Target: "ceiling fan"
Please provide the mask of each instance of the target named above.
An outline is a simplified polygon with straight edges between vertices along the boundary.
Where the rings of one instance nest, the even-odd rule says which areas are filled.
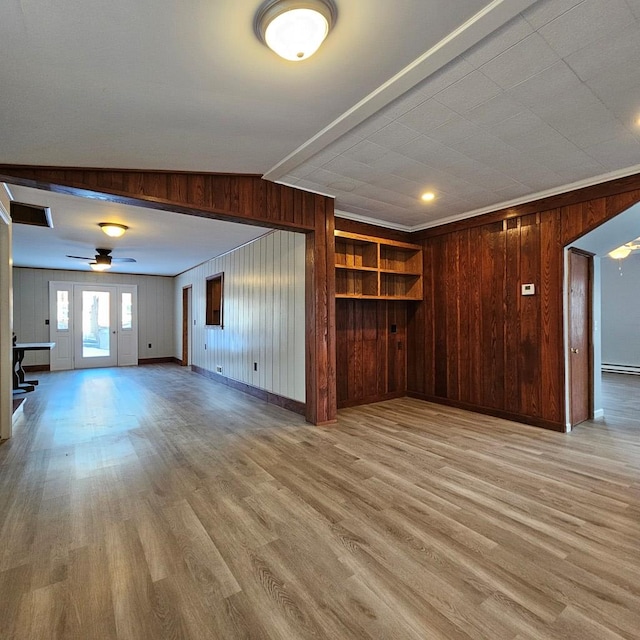
[[[91,268],[96,271],[103,271],[109,269],[111,266],[112,262],[116,263],[132,263],[137,261],[133,258],[127,257],[122,258],[110,256],[112,249],[96,248],[96,254],[94,258],[88,257],[67,255],[66,257],[76,259],[88,261]]]

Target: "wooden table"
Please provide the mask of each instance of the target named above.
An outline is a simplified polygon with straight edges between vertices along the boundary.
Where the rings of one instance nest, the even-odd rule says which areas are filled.
[[[52,350],[55,346],[56,342],[49,342],[37,343],[34,342],[30,343],[15,343],[13,346],[13,388],[14,392],[32,392],[38,383],[38,380],[25,380],[25,373],[22,364],[26,351]]]

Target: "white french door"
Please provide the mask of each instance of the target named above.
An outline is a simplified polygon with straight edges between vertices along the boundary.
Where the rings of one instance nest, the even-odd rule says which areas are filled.
[[[56,348],[51,353],[51,370],[136,365],[138,360],[137,317],[137,285],[101,285],[80,283],[50,282],[50,340],[56,343]]]

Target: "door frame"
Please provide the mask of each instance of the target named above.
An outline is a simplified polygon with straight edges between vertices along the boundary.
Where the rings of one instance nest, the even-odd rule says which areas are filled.
[[[78,282],[72,281],[51,281],[49,283],[49,316],[50,340],[56,343],[57,349],[51,352],[50,369],[53,371],[83,369],[88,367],[76,367],[75,356],[77,338],[74,323],[75,318],[76,292],[81,289],[104,288],[111,289],[115,297],[115,323],[110,330],[115,330],[115,347],[117,351],[117,360],[115,364],[106,366],[130,366],[138,364],[139,354],[138,342],[139,324],[138,295],[138,285],[109,282],[104,283],[93,281]],[[58,290],[68,291],[70,312],[68,330],[63,330],[64,336],[59,336],[56,321],[57,301],[54,297]],[[130,293],[132,297],[132,326],[131,330],[122,327],[122,293]],[[56,359],[61,354],[65,357]]]
[[[191,325],[192,311],[191,307],[192,301],[192,285],[187,285],[182,288],[182,347],[181,366],[189,366],[191,363]]]
[[[589,420],[594,418],[594,340],[593,331],[594,271],[594,254],[590,252],[572,246],[565,247],[564,274],[564,336],[565,374],[565,398],[566,432],[570,432],[575,425],[572,414],[572,384],[571,355],[570,310],[571,288],[571,277],[570,258],[572,253],[584,256],[588,259],[588,267],[586,332],[588,337],[588,353],[587,364],[588,370]]]
[[[12,258],[12,232],[11,219],[9,213],[9,199],[6,186],[0,186],[0,254],[1,258],[0,263],[0,353],[2,357],[0,361],[0,439],[9,439],[12,435],[13,407],[13,350],[12,343],[13,323]]]

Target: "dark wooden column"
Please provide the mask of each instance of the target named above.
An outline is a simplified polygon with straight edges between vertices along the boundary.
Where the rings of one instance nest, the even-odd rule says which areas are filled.
[[[256,175],[101,169],[0,165],[0,181],[67,194],[198,216],[303,233],[307,234],[306,253],[306,354],[306,419],[315,424],[327,424],[336,421],[335,333],[334,214],[333,199],[269,182]]]
[[[335,331],[335,291],[334,228],[334,207],[332,199],[327,198],[324,203],[318,201],[315,214],[316,226],[314,232],[307,235],[306,252],[306,392],[306,419],[316,424],[330,424],[335,422],[337,418]]]

